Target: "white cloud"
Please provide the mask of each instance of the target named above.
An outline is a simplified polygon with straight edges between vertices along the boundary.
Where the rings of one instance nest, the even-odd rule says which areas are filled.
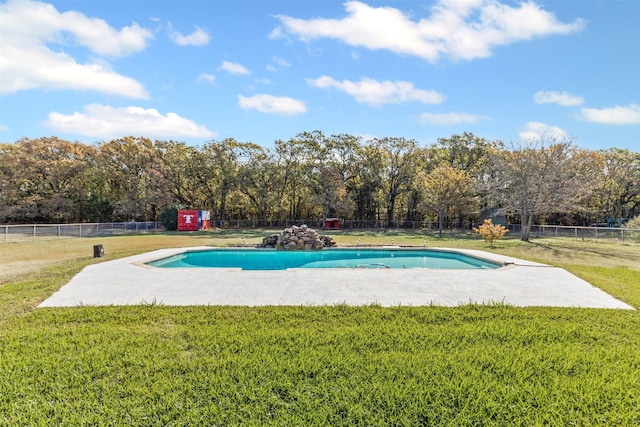
[[[202,73],[198,76],[198,80],[206,82],[212,85],[215,85],[216,83],[216,76],[211,74],[206,73]]]
[[[273,30],[270,39],[284,38],[287,33],[306,42],[320,38],[330,38],[337,39],[349,45],[374,49],[385,49],[401,54],[417,56],[434,63],[442,56],[467,60],[491,56],[494,47],[554,34],[566,34],[579,31],[585,26],[585,21],[580,18],[568,24],[558,21],[554,14],[546,11],[534,2],[516,3],[515,7],[495,0],[440,0],[433,6],[429,17],[417,20],[393,7],[373,7],[358,1],[349,1],[344,4],[348,15],[341,19],[316,18],[307,20],[281,15],[276,16],[283,25]]]
[[[278,71],[278,67],[283,68],[287,68],[291,67],[291,63],[285,59],[274,56],[273,59],[274,64],[267,64],[267,71],[269,71],[273,72]]]
[[[9,127],[6,125],[0,124],[0,131],[5,131],[9,130]]]
[[[581,97],[567,93],[566,91],[561,92],[549,91],[539,91],[534,94],[534,102],[537,104],[542,104],[553,103],[557,104],[561,106],[575,106],[580,105],[584,103],[584,99]]]
[[[629,125],[640,124],[640,105],[630,104],[627,106],[617,106],[609,108],[598,109],[588,108],[581,108],[581,118],[586,121],[604,124],[623,125]]]
[[[249,97],[245,97],[239,94],[238,97],[240,107],[247,110],[252,109],[265,113],[290,116],[305,113],[307,109],[304,103],[298,100],[288,97],[278,97],[266,94],[260,94]]]
[[[83,113],[78,112],[68,115],[56,112],[50,112],[44,124],[56,131],[106,139],[120,137],[128,135],[142,135],[159,138],[205,138],[215,136],[213,132],[202,126],[171,112],[163,115],[155,109],[146,109],[134,106],[124,107],[115,107],[97,104],[85,105]]]
[[[519,132],[519,136],[522,140],[529,141],[534,141],[543,139],[564,140],[571,140],[571,138],[566,131],[558,127],[539,122],[528,122],[523,130]]]
[[[277,27],[272,30],[272,31],[268,36],[268,38],[274,40],[283,38],[287,38],[286,37],[281,27]]]
[[[95,54],[110,57],[122,57],[145,49],[149,40],[153,38],[153,33],[135,23],[117,30],[108,25],[104,20],[87,17],[79,12],[71,11],[60,13],[52,5],[40,2],[24,0],[26,1],[9,1],[0,6],[0,37],[2,44],[0,51],[0,94],[13,93],[23,90],[40,88],[51,89],[93,90],[105,93],[135,98],[144,98],[148,96],[143,86],[135,80],[112,71],[101,59],[88,63],[80,63],[70,55],[59,50],[55,51],[49,47],[53,44],[65,46],[70,41],[76,46],[84,47]]]
[[[282,68],[287,68],[291,67],[291,63],[288,61],[282,58],[278,57],[274,57],[272,58],[273,62],[277,65],[269,64],[265,68],[269,71],[274,72],[278,70],[277,66],[276,65]]]
[[[173,29],[171,23],[168,24],[169,36],[173,42],[181,46],[203,46],[208,44],[210,40],[209,34],[198,26],[196,28],[192,33],[188,35],[184,35],[174,30]]]
[[[53,54],[45,48],[36,49],[11,52],[2,59],[9,59],[10,63],[4,62],[0,67],[0,73],[3,77],[0,81],[0,94],[14,93],[22,90],[42,88],[52,90],[60,90],[67,89],[80,91],[85,90],[92,90],[104,93],[139,99],[148,98],[148,94],[142,84],[135,80],[117,73],[99,63],[79,64],[67,54]],[[3,53],[9,50],[3,48]]]
[[[436,104],[441,103],[444,99],[444,95],[434,91],[418,89],[414,87],[412,83],[403,81],[379,81],[368,78],[364,78],[357,82],[346,80],[338,81],[328,76],[322,76],[315,79],[307,79],[308,84],[315,87],[322,88],[334,88],[344,92],[352,96],[359,102],[377,106],[384,104],[396,104],[406,102],[419,102],[431,104]]]
[[[218,70],[224,71],[230,74],[236,74],[245,75],[252,74],[249,70],[240,64],[226,61],[223,61],[221,65],[218,68]]]
[[[488,119],[488,117],[484,116],[466,113],[450,112],[452,113],[443,113],[439,114],[427,113],[423,113],[420,117],[420,121],[422,124],[435,125],[451,125],[471,123],[476,123],[482,120]]]
[[[288,61],[282,58],[278,57],[274,57],[273,60],[276,64],[282,67],[287,68],[291,66],[291,63]]]

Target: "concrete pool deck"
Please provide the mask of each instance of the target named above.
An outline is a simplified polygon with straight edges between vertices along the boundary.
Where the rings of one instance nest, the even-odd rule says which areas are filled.
[[[279,271],[243,271],[238,269],[176,268],[172,269],[148,267],[144,263],[188,250],[211,249],[211,247],[165,249],[91,265],[84,269],[38,307],[53,307],[156,304],[172,306],[193,305],[230,305],[249,306],[302,305],[359,305],[378,304],[382,306],[420,306],[424,305],[457,306],[472,303],[502,303],[515,306],[546,306],[621,309],[635,309],[563,269],[475,250],[457,250],[463,253],[513,264],[494,270],[368,269],[294,269]]]

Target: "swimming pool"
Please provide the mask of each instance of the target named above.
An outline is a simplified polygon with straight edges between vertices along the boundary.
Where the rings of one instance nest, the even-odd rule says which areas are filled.
[[[495,269],[503,266],[503,264],[452,251],[420,249],[359,249],[326,249],[319,251],[279,251],[268,249],[218,249],[187,251],[168,257],[145,263],[149,266],[163,268],[239,268],[243,270],[285,270],[293,268],[333,268],[402,269],[417,268],[440,269]]]

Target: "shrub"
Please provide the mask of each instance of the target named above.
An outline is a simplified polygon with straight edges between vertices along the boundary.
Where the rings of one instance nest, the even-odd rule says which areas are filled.
[[[626,222],[625,226],[626,228],[635,229],[640,229],[640,216],[637,216],[633,218]]]
[[[625,235],[634,239],[640,238],[640,231],[636,231],[636,230],[640,230],[640,216],[636,216],[628,221],[626,223],[623,227],[626,229],[632,230],[627,232],[625,230]]]
[[[477,228],[473,228],[473,231],[478,234],[493,248],[495,241],[503,238],[509,231],[506,227],[498,224],[493,224],[491,219],[485,219],[483,224]]]
[[[160,223],[164,226],[165,230],[169,231],[173,231],[177,230],[178,226],[178,213],[179,209],[184,209],[179,205],[169,207],[165,208],[160,214],[158,219]]]

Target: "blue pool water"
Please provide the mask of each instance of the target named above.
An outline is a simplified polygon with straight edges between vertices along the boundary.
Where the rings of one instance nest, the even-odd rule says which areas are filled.
[[[327,249],[319,251],[281,251],[269,250],[213,249],[211,250],[189,251],[147,263],[147,265],[164,268],[240,268],[244,270],[284,270],[292,268],[396,268],[465,269],[493,269],[501,267],[501,264],[454,252],[431,250],[379,249]]]

